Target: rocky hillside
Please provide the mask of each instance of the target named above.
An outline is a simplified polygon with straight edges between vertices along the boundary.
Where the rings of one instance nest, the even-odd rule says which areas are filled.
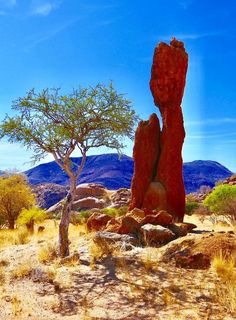
[[[203,185],[213,187],[217,181],[222,181],[231,176],[232,172],[225,167],[219,163],[214,161],[209,161],[198,160],[190,162],[184,163],[184,178],[185,186],[187,193],[195,192]]]
[[[79,179],[78,184],[93,182],[94,183],[102,184],[108,189],[112,189],[116,190],[122,187],[129,188],[133,173],[133,159],[125,155],[124,155],[119,159],[118,154],[102,154],[104,155],[88,156],[87,158],[85,166]],[[53,183],[63,185],[67,185],[69,182],[69,178],[60,168],[55,162],[51,162],[39,165],[25,172],[29,179],[29,182],[34,185],[41,183]],[[72,158],[72,160],[75,164],[79,165],[81,161],[81,158]]]
[[[133,174],[133,159],[125,155],[119,159],[118,154],[102,154],[104,155],[88,156],[84,169],[79,180],[79,184],[92,182],[102,184],[108,189],[130,188],[130,185]],[[197,191],[202,185],[206,185],[213,187],[216,181],[223,180],[232,175],[232,172],[217,162],[213,161],[206,161],[199,160],[191,162],[184,163],[184,177],[186,192],[188,193]],[[55,162],[50,162],[45,164],[41,164],[25,172],[29,179],[29,182],[34,185],[41,183],[53,183],[61,185],[67,185],[69,181],[67,176],[58,166]],[[76,164],[80,164],[81,158],[72,158]]]

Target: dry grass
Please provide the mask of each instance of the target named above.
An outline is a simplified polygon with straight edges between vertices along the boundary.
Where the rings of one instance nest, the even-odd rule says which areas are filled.
[[[0,230],[0,248],[8,247],[9,246],[14,245],[25,244],[29,242],[30,241],[29,236],[27,229],[23,228],[18,228],[20,229],[10,230]]]
[[[0,286],[2,286],[5,282],[6,278],[5,280],[5,271],[1,266],[0,268]]]
[[[106,256],[118,256],[120,253],[120,249],[111,244],[107,243],[106,240],[100,239],[96,239],[96,241],[95,242],[92,238],[89,245],[89,252],[91,259],[91,266],[93,267],[96,262],[97,261]]]
[[[52,261],[57,258],[58,255],[57,250],[57,245],[53,243],[48,243],[47,245],[40,248],[38,254],[38,259],[40,263],[44,263],[44,264]]]
[[[11,300],[12,308],[12,313],[16,318],[16,316],[20,316],[22,312],[21,301],[19,297],[17,297],[19,296],[15,294],[15,296],[14,294]]]
[[[72,287],[72,277],[70,273],[65,269],[63,268],[59,270],[58,269],[55,275],[54,284],[58,284],[59,287],[64,289]]]
[[[163,292],[162,297],[163,303],[167,306],[174,304],[176,301],[175,297],[174,296],[168,289],[164,289]]]
[[[229,312],[233,313],[236,312],[236,279],[235,260],[235,256],[226,257],[221,253],[213,259],[212,263],[212,267],[218,276],[218,280],[215,285],[215,297],[214,295],[215,300],[225,306]]]
[[[157,268],[157,265],[158,249],[150,247],[147,247],[143,255],[142,256],[141,261],[143,264],[146,270],[149,271],[153,270]]]
[[[27,264],[25,264],[17,265],[11,272],[11,279],[18,279],[28,276],[31,272],[33,268],[33,264],[31,262],[27,262]]]

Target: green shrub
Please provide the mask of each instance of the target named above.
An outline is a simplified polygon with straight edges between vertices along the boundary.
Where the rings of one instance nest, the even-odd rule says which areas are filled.
[[[73,212],[72,213],[70,217],[70,223],[75,224],[73,225],[81,224],[85,223],[89,217],[92,213],[92,212],[88,210],[83,210],[85,211]]]
[[[197,208],[198,210],[199,204],[199,203],[195,201],[188,201],[187,199],[186,203],[185,212],[187,215],[192,215]]]
[[[224,215],[225,217],[230,223],[235,224],[236,222],[236,186],[226,185],[222,184],[217,186],[216,187],[213,191],[213,192],[208,195],[203,202],[204,205],[209,208],[210,211],[218,215]]]
[[[116,208],[105,208],[101,210],[103,213],[108,215],[112,217],[117,217],[122,216],[127,213],[128,209],[125,205],[124,207]]]
[[[93,214],[93,211],[87,210],[83,210],[85,211],[73,212],[72,213],[70,217],[70,223],[75,224],[73,225],[79,224],[86,223],[88,218]],[[127,213],[128,209],[125,205],[124,207],[118,208],[106,208],[99,210],[102,213],[106,214],[112,217],[117,217],[122,216]]]
[[[45,210],[41,209],[37,207],[33,207],[30,209],[23,209],[20,214],[17,220],[17,225],[24,226],[26,226],[29,231],[33,232],[34,230],[34,225],[35,223],[39,223],[43,221],[47,218],[47,214],[46,214]]]

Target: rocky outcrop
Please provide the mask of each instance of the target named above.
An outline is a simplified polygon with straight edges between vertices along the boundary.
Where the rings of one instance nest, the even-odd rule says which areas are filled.
[[[135,207],[153,209],[166,210],[173,216],[176,221],[182,221],[185,210],[185,193],[183,177],[182,147],[185,135],[181,105],[185,84],[186,75],[188,63],[188,56],[185,50],[182,42],[172,39],[170,45],[161,42],[156,48],[154,55],[150,85],[151,91],[156,105],[159,109],[161,113],[163,126],[160,132],[159,120],[156,115],[152,114],[148,122],[140,122],[136,132],[133,155],[134,159],[134,174],[132,182],[131,191],[132,195],[130,209]]]
[[[163,210],[159,211],[155,210],[142,210],[135,207],[132,211],[128,212],[123,216],[117,217],[111,217],[98,211],[93,213],[87,220],[87,227],[88,231],[102,231],[102,233],[115,234],[114,239],[119,238],[119,235],[129,235],[136,238],[140,245],[159,246],[179,237],[183,237],[193,230],[197,226],[190,223],[173,223],[173,216]]]
[[[131,194],[130,189],[125,188],[121,188],[112,193],[110,198],[112,203],[110,206],[110,207],[114,208],[118,208],[126,206],[128,206],[130,203]]]
[[[99,184],[92,183],[89,183],[85,184],[81,184],[77,186],[76,191],[75,199],[72,206],[72,210],[77,211],[85,210],[89,210],[94,208],[101,209],[107,207],[110,203],[111,202],[109,196],[108,190],[103,186]],[[62,202],[64,201],[60,201],[52,206],[46,210],[50,213],[58,213],[61,211],[62,207]]]
[[[86,184],[82,184],[77,186],[75,199],[73,203],[72,208],[74,211],[89,210],[93,209],[114,208],[128,207],[130,202],[131,194],[130,190],[126,188],[122,188],[112,192],[108,190],[103,186],[99,184],[93,183],[88,183]],[[60,213],[62,206],[62,201],[63,197],[60,197],[59,202],[55,204],[48,208],[48,213]],[[59,187],[67,189],[65,187],[57,186]]]
[[[98,198],[102,198],[107,195],[107,190],[103,185],[94,183],[85,183],[77,186],[76,191],[76,195],[75,199],[77,200],[84,199],[90,197]]]
[[[96,208],[100,209],[105,208],[106,204],[107,204],[106,200],[102,199],[99,199],[95,197],[88,197],[74,201],[72,206],[72,210],[88,210]]]
[[[207,269],[210,267],[212,259],[216,257],[221,256],[223,251],[225,260],[231,257],[235,251],[236,237],[235,233],[223,232],[216,232],[212,233],[210,232],[201,234],[189,235],[186,237],[180,238],[173,241],[163,248],[160,253],[162,257],[161,260],[167,263],[174,262],[177,268],[178,267],[194,269]]]
[[[223,181],[223,184],[236,185],[236,174],[232,175],[232,176],[228,178]]]
[[[32,190],[33,192],[36,196],[37,205],[42,208],[48,209],[50,207],[54,205],[66,196],[67,192],[68,192],[67,187],[52,183],[43,183],[35,186],[32,186]]]

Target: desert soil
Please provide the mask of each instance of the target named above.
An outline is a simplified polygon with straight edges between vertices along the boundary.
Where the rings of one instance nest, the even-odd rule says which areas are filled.
[[[96,248],[92,248],[92,235],[84,233],[79,227],[72,226],[70,231],[71,251],[79,251],[80,259],[69,263],[63,263],[57,259],[51,260],[45,263],[39,262],[39,252],[47,247],[48,243],[56,242],[57,228],[52,221],[46,221],[44,234],[33,236],[28,244],[6,246],[0,249],[0,264],[3,260],[1,269],[4,270],[5,280],[0,286],[0,319],[5,320],[17,319],[52,320],[62,319],[67,320],[92,319],[137,320],[147,319],[166,320],[198,320],[202,319],[223,320],[236,319],[236,313],[223,304],[216,296],[216,288],[220,285],[220,280],[213,268],[204,270],[177,268],[174,261],[162,262],[163,258],[168,247],[175,244],[181,244],[184,240],[200,239],[211,232],[226,232],[233,229],[228,225],[222,224],[215,226],[209,221],[202,222],[195,216],[185,218],[186,221],[198,224],[198,233],[190,234],[160,248],[138,248],[125,252],[117,251],[110,255],[106,255],[96,260]],[[29,272],[20,276],[11,276],[18,270],[22,270],[26,265]]]

